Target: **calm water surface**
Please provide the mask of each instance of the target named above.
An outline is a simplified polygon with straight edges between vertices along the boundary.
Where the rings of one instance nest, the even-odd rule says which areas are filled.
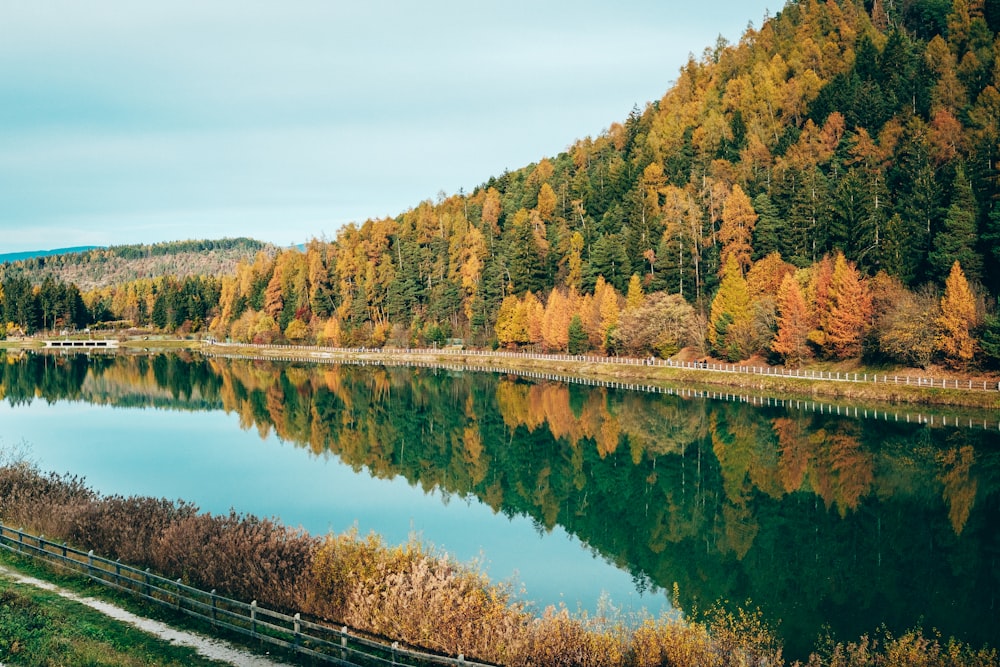
[[[847,640],[885,624],[898,631],[920,623],[978,644],[1000,645],[1000,440],[995,427],[960,428],[902,421],[847,417],[795,407],[680,397],[523,379],[514,376],[429,369],[281,364],[170,355],[103,357],[10,356],[0,372],[0,439],[5,445],[25,441],[41,469],[78,473],[104,494],[139,494],[191,500],[210,512],[252,512],[318,533],[356,528],[398,544],[414,534],[462,560],[480,559],[493,578],[523,582],[525,600],[595,610],[603,594],[617,607],[665,612],[675,582],[682,609],[704,607],[717,600],[752,601],[778,626],[792,657],[804,654],[825,626]],[[995,416],[977,414],[968,421],[995,423]]]

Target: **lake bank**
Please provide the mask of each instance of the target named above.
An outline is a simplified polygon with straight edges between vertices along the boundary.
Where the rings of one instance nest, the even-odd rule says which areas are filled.
[[[191,347],[212,354],[248,355],[271,359],[314,361],[347,360],[375,363],[432,363],[504,370],[539,372],[597,381],[654,385],[671,383],[700,388],[720,387],[765,392],[779,398],[815,399],[819,398],[866,402],[876,401],[887,405],[908,404],[944,407],[964,407],[991,410],[1000,409],[1000,385],[988,379],[968,380],[912,377],[885,372],[797,371],[802,374],[811,373],[812,377],[793,376],[783,369],[735,364],[706,364],[703,368],[692,363],[677,362],[673,365],[662,359],[649,364],[644,360],[607,357],[503,353],[494,351],[374,349],[344,350],[311,347],[204,344],[195,344]],[[825,372],[832,377],[826,378],[815,377]]]
[[[914,369],[871,369],[859,366],[848,371],[830,370],[820,366],[795,370],[750,363],[732,364],[655,359],[651,360],[615,357],[554,355],[486,350],[445,349],[359,348],[352,349],[305,346],[213,343],[197,340],[155,338],[123,341],[118,349],[136,351],[175,350],[201,351],[213,355],[257,356],[265,359],[313,362],[344,360],[374,363],[419,363],[523,372],[540,372],[595,381],[654,385],[679,384],[698,389],[724,388],[764,392],[777,398],[810,400],[817,399],[875,402],[888,406],[903,404],[1000,410],[1000,383],[992,376],[965,377],[915,374]],[[42,350],[44,344],[36,340],[0,340],[0,350]]]

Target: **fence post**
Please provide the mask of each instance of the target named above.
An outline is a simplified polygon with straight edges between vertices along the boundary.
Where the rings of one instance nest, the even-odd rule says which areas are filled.
[[[256,625],[257,605],[257,601],[253,600],[250,605],[251,634],[256,635]]]
[[[90,550],[88,553],[88,558],[87,562],[88,570],[88,575],[90,575],[93,567],[94,550]]]
[[[212,609],[212,617],[213,625],[217,622],[217,606],[216,589],[213,588],[210,593],[211,597]]]
[[[144,574],[144,589],[146,597],[150,597],[150,583],[149,585],[150,568],[146,568]]]
[[[301,643],[301,613],[296,613],[293,618],[294,624],[295,645],[300,647]]]
[[[347,648],[348,630],[347,626],[343,626],[341,630],[341,659],[346,661],[347,657]]]
[[[392,664],[395,665],[397,664],[396,660],[397,652],[399,646],[398,642],[393,642],[391,646],[391,652]]]
[[[181,608],[181,589],[182,579],[178,578],[176,581],[177,589],[177,602],[176,609],[179,611]]]

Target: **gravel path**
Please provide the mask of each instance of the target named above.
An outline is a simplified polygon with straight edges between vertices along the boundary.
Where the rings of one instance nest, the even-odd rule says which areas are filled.
[[[63,597],[85,605],[115,619],[129,624],[166,641],[192,648],[202,656],[241,667],[290,667],[285,663],[277,662],[267,657],[254,654],[222,640],[212,638],[191,632],[174,629],[161,622],[140,617],[112,604],[93,598],[80,596],[48,582],[29,577],[0,566],[0,574],[16,582],[32,586],[54,592]]]

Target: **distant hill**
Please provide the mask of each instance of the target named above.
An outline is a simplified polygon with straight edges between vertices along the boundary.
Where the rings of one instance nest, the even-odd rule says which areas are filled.
[[[258,252],[277,253],[277,248],[272,245],[249,238],[229,238],[218,240],[191,240],[153,244],[79,248],[72,248],[44,253],[22,253],[31,256],[7,260],[6,264],[0,264],[0,278],[12,273],[25,276],[34,284],[39,284],[48,276],[63,282],[76,284],[81,291],[104,287],[142,278],[154,278],[166,275],[181,277],[192,275],[222,275],[234,273],[237,263],[242,259],[252,260]],[[0,257],[12,257],[16,253]]]
[[[29,251],[9,253],[0,253],[0,264],[9,262],[13,262],[30,259],[38,257],[46,257],[50,256],[85,252],[99,248],[99,246],[77,246],[79,247],[57,248],[59,249]]]

